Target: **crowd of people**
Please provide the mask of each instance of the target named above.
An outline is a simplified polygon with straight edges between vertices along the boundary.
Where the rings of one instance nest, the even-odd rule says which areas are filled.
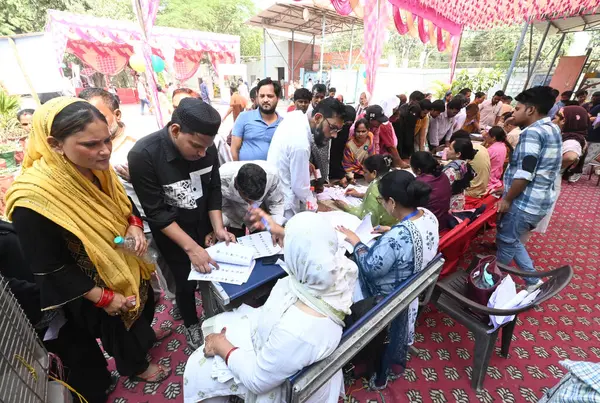
[[[299,370],[330,355],[339,343],[346,318],[360,302],[375,301],[393,291],[403,280],[420,271],[437,255],[439,238],[458,223],[462,213],[473,211],[492,195],[497,197],[497,259],[508,265],[513,259],[521,270],[536,271],[525,247],[532,230],[545,230],[556,201],[562,178],[579,175],[585,162],[598,157],[592,144],[600,137],[595,118],[600,110],[600,93],[594,93],[588,104],[587,93],[561,94],[548,87],[532,87],[512,98],[498,90],[488,101],[485,93],[466,88],[437,100],[420,91],[375,101],[367,91],[361,94],[355,109],[323,84],[297,89],[286,115],[276,111],[283,92],[279,83],[266,77],[248,92],[250,103],[232,86],[231,106],[224,117],[206,100],[202,90],[173,89],[171,118],[165,127],[138,140],[128,135],[117,96],[100,88],[88,88],[76,98],[62,97],[49,100],[36,111],[21,111],[19,117],[24,129],[31,130],[22,171],[6,195],[12,242],[21,246],[22,255],[15,256],[13,268],[3,273],[29,302],[28,316],[41,332],[59,318],[63,322],[58,337],[46,344],[70,369],[67,381],[90,402],[105,402],[111,377],[96,338],[113,358],[120,374],[141,382],[160,383],[170,375],[171,368],[148,362],[147,354],[155,340],[170,336],[168,331],[151,329],[156,290],[174,293],[178,316],[183,320],[188,345],[194,350],[184,372],[185,402],[225,402],[233,394],[255,402],[282,401],[282,382]],[[266,229],[283,248],[287,277],[279,281],[262,307],[242,307],[221,317],[227,328],[206,336],[196,310],[195,291],[209,284],[187,280],[191,267],[204,274],[219,267],[205,249],[218,242],[236,242],[236,237]],[[334,228],[318,215],[317,194],[333,184],[347,188],[347,194],[363,200],[356,208],[337,200],[337,208],[362,218],[370,213],[373,226],[382,236],[370,247],[344,226]],[[383,365],[374,371],[368,385],[373,389],[384,389],[389,381],[398,379],[406,363],[407,346],[412,343],[418,300],[390,326]],[[326,382],[309,401],[336,403],[344,388],[341,372]],[[232,113],[235,122],[229,141],[214,145],[222,121]],[[130,237],[135,245],[131,253],[114,247],[115,236]],[[151,243],[162,255],[157,265],[142,259]],[[341,232],[353,248],[352,254],[344,254],[335,232]],[[541,282],[528,277],[527,289],[532,292]],[[364,193],[349,185],[368,184]],[[234,345],[227,336],[233,334],[241,345]]]

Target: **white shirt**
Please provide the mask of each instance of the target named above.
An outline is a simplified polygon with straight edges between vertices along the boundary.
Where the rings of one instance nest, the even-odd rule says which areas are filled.
[[[145,87],[141,81],[138,81],[137,87],[139,99],[147,99],[147,95]]]
[[[244,217],[249,207],[248,203],[243,199],[235,188],[235,180],[241,167],[249,162],[257,165],[264,169],[267,175],[267,180],[265,192],[260,199],[255,201],[259,206],[263,205],[276,222],[281,225],[285,222],[284,215],[284,196],[283,191],[277,170],[270,164],[265,161],[233,161],[224,164],[219,168],[223,201],[222,208],[223,220],[224,226],[230,226],[241,229],[244,222]]]
[[[457,132],[455,131],[461,130],[465,122],[466,118],[466,108],[462,108],[459,112],[455,117],[454,120],[454,124],[452,129],[452,133]]]
[[[479,105],[480,113],[480,126],[482,129],[488,126],[495,126],[496,117],[500,116],[501,114],[503,103],[499,101],[496,105],[492,105],[492,100],[487,100]]]
[[[288,113],[279,125],[272,138],[267,158],[267,162],[274,166],[279,174],[285,199],[285,210],[290,211],[294,214],[306,210],[306,202],[310,203],[312,208],[316,209],[316,200],[310,189],[310,179],[309,168],[310,150],[309,137],[311,133],[310,126],[305,114],[299,110]]]

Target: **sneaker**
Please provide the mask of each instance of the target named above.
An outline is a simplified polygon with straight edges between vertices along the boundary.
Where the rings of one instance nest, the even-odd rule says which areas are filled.
[[[527,286],[526,289],[529,292],[527,293],[531,293],[538,289],[544,282],[540,279],[535,283]]]
[[[201,327],[199,323],[186,328],[185,333],[188,344],[193,350],[197,350],[203,343],[204,339]]]
[[[581,178],[582,174],[580,173],[576,173],[571,175],[568,180],[569,183],[576,183]]]

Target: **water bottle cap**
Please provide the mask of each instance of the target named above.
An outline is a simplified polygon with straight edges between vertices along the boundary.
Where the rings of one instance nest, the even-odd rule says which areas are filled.
[[[123,244],[124,242],[124,238],[120,236],[118,236],[114,238],[114,243],[118,245]]]

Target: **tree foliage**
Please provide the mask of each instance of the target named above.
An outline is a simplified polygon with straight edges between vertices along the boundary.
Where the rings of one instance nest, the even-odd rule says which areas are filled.
[[[451,89],[454,95],[464,88],[469,88],[474,92],[487,92],[489,89],[502,80],[503,76],[503,71],[498,69],[484,69],[482,68],[475,74],[470,73],[466,70],[461,70],[457,75],[455,79],[452,83]]]
[[[248,26],[245,22],[256,13],[253,0],[162,0],[161,8],[157,17],[157,24],[166,26],[237,35],[241,36],[241,54],[245,56],[255,56],[260,55],[260,47],[262,40],[262,32],[255,28]]]
[[[91,7],[87,0],[0,0],[0,35],[11,35],[43,31],[46,21],[46,10],[53,9],[64,11],[84,12]]]

